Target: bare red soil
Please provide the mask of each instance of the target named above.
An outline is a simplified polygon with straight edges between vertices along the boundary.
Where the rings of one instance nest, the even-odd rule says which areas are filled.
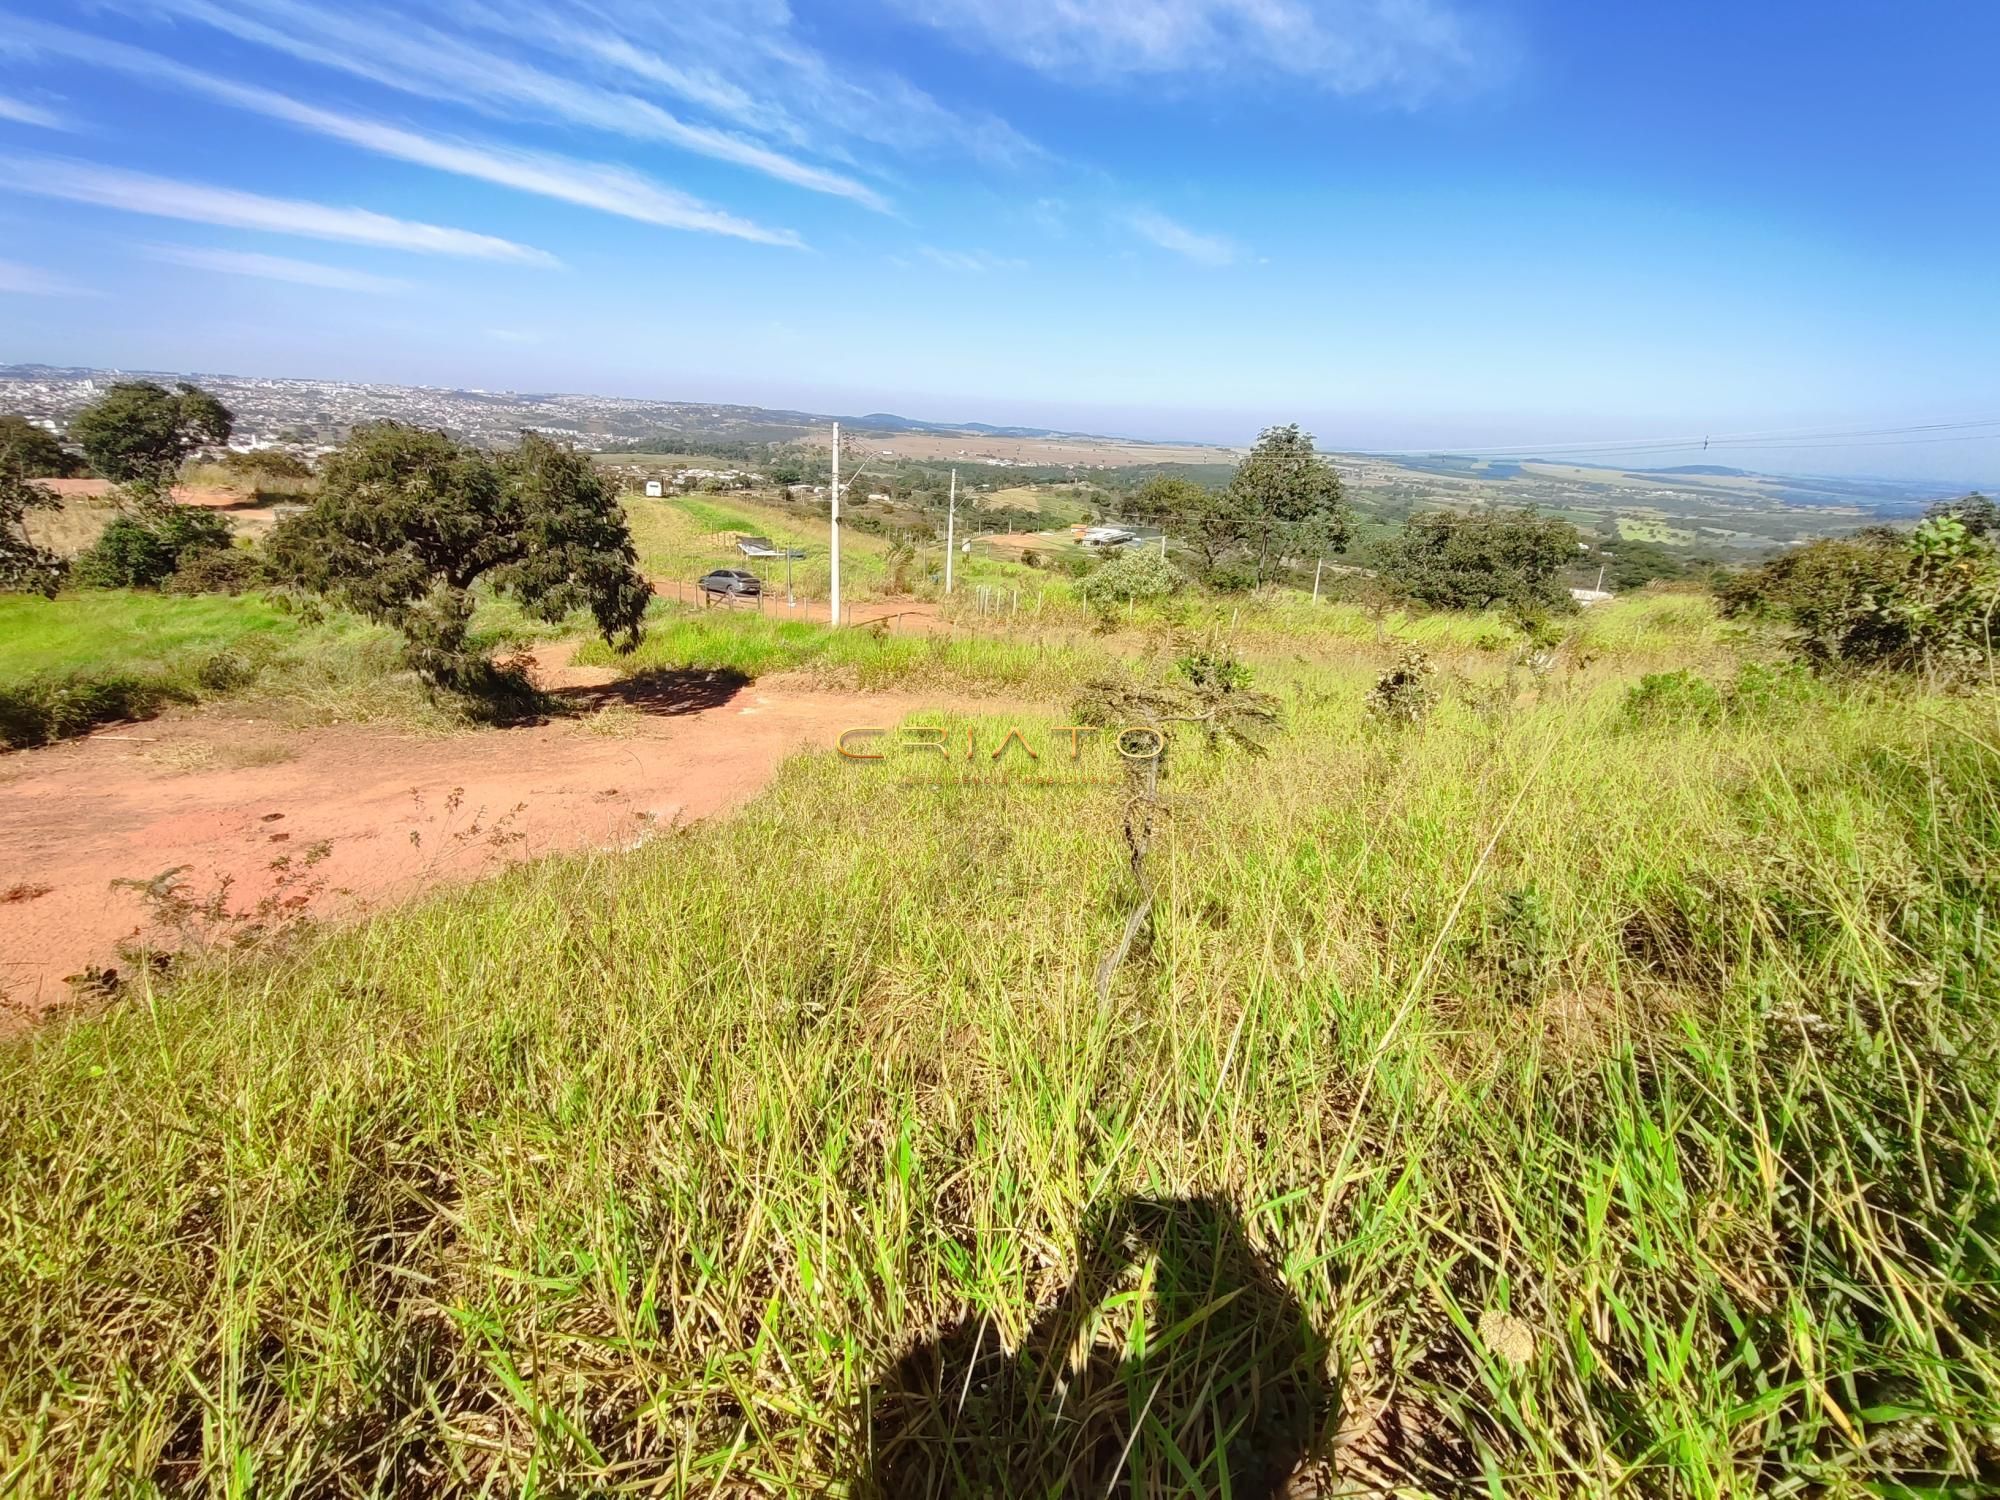
[[[357,725],[301,730],[213,710],[120,727],[66,744],[0,756],[0,991],[14,1016],[31,1016],[69,997],[68,977],[91,965],[126,967],[117,954],[121,942],[159,939],[153,906],[121,881],[145,881],[180,866],[185,894],[205,899],[226,881],[231,912],[275,901],[276,913],[348,918],[443,881],[470,879],[514,861],[563,849],[631,847],[658,830],[725,810],[760,790],[786,755],[803,746],[830,746],[841,729],[932,705],[876,694],[835,694],[742,687],[692,674],[621,685],[602,685],[603,674],[559,665],[566,652],[545,650],[546,678],[611,715],[434,738]]]

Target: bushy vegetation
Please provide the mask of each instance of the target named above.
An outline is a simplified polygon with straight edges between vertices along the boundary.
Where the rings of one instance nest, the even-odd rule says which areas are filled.
[[[1127,547],[1077,582],[1075,592],[1090,607],[1101,611],[1133,601],[1165,599],[1183,590],[1188,582],[1186,576],[1155,549],[1149,546]]]
[[[0,470],[12,469],[26,478],[66,478],[81,472],[85,467],[80,459],[72,455],[52,433],[16,414],[0,414]]]
[[[1779,715],[1631,724],[1628,678],[1498,706],[1442,671],[1428,712],[1388,734],[1363,711],[1374,667],[1333,661],[1283,689],[1284,733],[1253,758],[1184,730],[1150,837],[1151,913],[1100,1001],[1096,975],[1129,918],[1131,802],[1111,751],[1067,785],[955,786],[813,754],[738,819],[677,832],[631,854],[556,858],[264,958],[215,958],[105,1015],[47,1027],[15,1047],[0,1098],[0,1255],[14,1293],[0,1302],[0,1439],[21,1495],[192,1489],[587,1493],[643,1481],[684,1492],[950,1493],[953,1461],[1007,1494],[1025,1477],[1067,1493],[1269,1493],[1269,1463],[1316,1451],[1303,1491],[1520,1494],[1975,1493],[2000,1456],[1995,1223],[1993,868],[2000,839],[1989,714],[1964,698],[1813,692]],[[985,749],[1018,724],[1050,765],[1066,764],[1068,713],[928,721]],[[1670,631],[1678,616],[1644,601],[1647,624],[1603,626],[1609,638]]]
[[[0,454],[0,592],[27,592],[53,595],[68,569],[64,560],[29,537],[25,524],[31,511],[56,509],[60,503],[56,494],[26,478],[18,466]]]
[[[493,675],[490,663],[469,639],[474,587],[481,583],[513,597],[530,616],[553,622],[588,609],[604,638],[633,644],[652,590],[638,571],[630,532],[611,489],[586,458],[538,434],[525,433],[518,448],[496,458],[461,445],[443,433],[384,422],[359,428],[326,464],[319,495],[310,509],[277,527],[268,548],[275,571],[402,632],[410,665],[432,686],[459,691],[482,691]]]
[[[1332,465],[1316,452],[1313,437],[1294,425],[1267,428],[1224,488],[1210,488],[1182,475],[1158,475],[1147,480],[1127,497],[1123,507],[1132,517],[1160,524],[1196,558],[1203,578],[1213,585],[1241,574],[1252,584],[1263,581],[1286,556],[1312,558],[1345,548],[1350,534],[1351,513]]]
[[[202,447],[226,442],[233,431],[233,416],[214,396],[186,382],[171,392],[153,381],[116,382],[103,396],[79,413],[69,428],[70,437],[80,445],[92,468],[103,477],[154,493],[166,492],[185,459]]]
[[[1436,608],[1475,610],[1503,608],[1517,615],[1558,614],[1574,612],[1565,576],[1579,554],[1580,538],[1570,523],[1524,511],[1475,512],[1429,511],[1412,516],[1398,537],[1381,548],[1379,560],[1383,573],[1414,601]]]
[[[1717,591],[1726,615],[1772,620],[1785,627],[1799,656],[1822,667],[1892,668],[1962,680],[1991,672],[1994,616],[2000,609],[2000,553],[1990,535],[1990,517],[1973,505],[1966,518],[1949,509],[1931,515],[1909,534],[1881,527],[1847,538],[1821,540],[1783,553],[1762,566],[1723,582]]]
[[[305,480],[312,477],[312,468],[304,459],[295,454],[279,449],[257,449],[249,451],[230,451],[220,456],[220,466],[228,472],[251,479]]]
[[[202,508],[172,502],[155,496],[139,499],[108,523],[97,539],[72,565],[75,582],[90,588],[152,588],[164,584],[175,572],[204,554],[222,552],[232,547],[233,533],[224,518]]]

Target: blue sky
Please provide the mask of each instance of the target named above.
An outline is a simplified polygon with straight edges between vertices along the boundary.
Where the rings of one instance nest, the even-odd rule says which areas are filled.
[[[1491,447],[1728,434],[1708,458],[1761,468],[1985,479],[2000,473],[2000,425],[1900,433],[1919,424],[2000,419],[2000,114],[1991,105],[2000,5],[1510,0],[898,0],[850,8],[755,0],[409,0],[0,0],[0,359],[724,400],[1237,441],[1268,421],[1302,420],[1332,448]]]

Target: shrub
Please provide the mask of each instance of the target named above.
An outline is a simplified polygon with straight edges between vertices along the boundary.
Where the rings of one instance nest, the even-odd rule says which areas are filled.
[[[0,466],[11,465],[24,477],[37,478],[46,477],[65,478],[88,470],[81,460],[69,453],[53,434],[17,415],[0,415]]]
[[[256,556],[246,549],[232,546],[218,549],[204,549],[183,555],[174,571],[162,584],[166,592],[177,594],[238,594],[255,587],[261,580],[263,570]]]
[[[37,593],[54,596],[68,565],[53,553],[29,539],[23,523],[29,510],[57,509],[60,503],[55,493],[26,479],[15,462],[0,452],[0,590]]]
[[[192,701],[194,694],[186,686],[168,679],[119,673],[103,676],[33,677],[0,685],[0,745],[10,749],[35,747],[74,735],[101,723],[146,718],[168,703]]]
[[[1251,564],[1241,561],[1232,561],[1220,564],[1209,570],[1205,580],[1210,588],[1223,593],[1243,593],[1254,589],[1258,582],[1257,571]]]
[[[1465,515],[1444,510],[1413,516],[1396,538],[1382,546],[1381,570],[1412,600],[1438,608],[1473,610],[1504,607],[1517,616],[1575,613],[1576,607],[1562,579],[1578,555],[1580,538],[1568,522],[1524,510]]]
[[[1622,711],[1627,721],[1643,727],[1660,727],[1689,724],[1711,724],[1720,720],[1724,711],[1724,701],[1720,692],[1703,677],[1686,669],[1646,674],[1627,692]]]
[[[1907,534],[1878,526],[1849,537],[1812,542],[1720,583],[1716,592],[1724,616],[1761,618],[1789,627],[1796,654],[1816,666],[1886,667],[1958,678],[1990,667],[1992,620],[2000,605],[2000,552],[1973,528],[1983,522],[1975,513],[1970,524],[1955,514],[1937,514]]]
[[[1079,581],[1077,592],[1091,607],[1103,610],[1120,603],[1164,598],[1183,589],[1187,582],[1186,575],[1151,547],[1125,551]]]
[[[297,480],[311,478],[311,466],[297,455],[278,449],[262,449],[249,452],[229,451],[220,458],[221,466],[233,473],[244,476]]]
[[[1415,647],[1404,647],[1392,667],[1380,675],[1367,697],[1367,709],[1372,716],[1385,723],[1409,725],[1419,723],[1429,715],[1439,697],[1433,682],[1435,668],[1427,654]]]
[[[169,502],[148,501],[114,518],[95,543],[75,560],[75,580],[88,587],[158,587],[197,554],[231,548],[233,535],[227,522],[210,511]]]

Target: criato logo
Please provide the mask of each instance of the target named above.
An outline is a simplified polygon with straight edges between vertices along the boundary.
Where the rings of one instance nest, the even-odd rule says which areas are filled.
[[[872,762],[888,760],[891,754],[935,754],[942,758],[975,761],[984,753],[975,727],[966,728],[962,755],[944,727],[915,726],[896,729],[863,726],[842,730],[835,744],[839,754],[846,760]],[[1163,731],[1147,725],[1132,725],[1109,732],[1098,726],[1072,725],[1055,728],[1056,742],[1046,747],[1053,756],[1063,748],[1061,737],[1067,736],[1068,762],[1081,762],[1086,737],[1110,732],[1110,745],[1126,760],[1156,760],[1166,746]],[[1009,727],[987,758],[997,763],[1013,748],[1031,761],[1040,762],[1042,754],[1018,727]]]

